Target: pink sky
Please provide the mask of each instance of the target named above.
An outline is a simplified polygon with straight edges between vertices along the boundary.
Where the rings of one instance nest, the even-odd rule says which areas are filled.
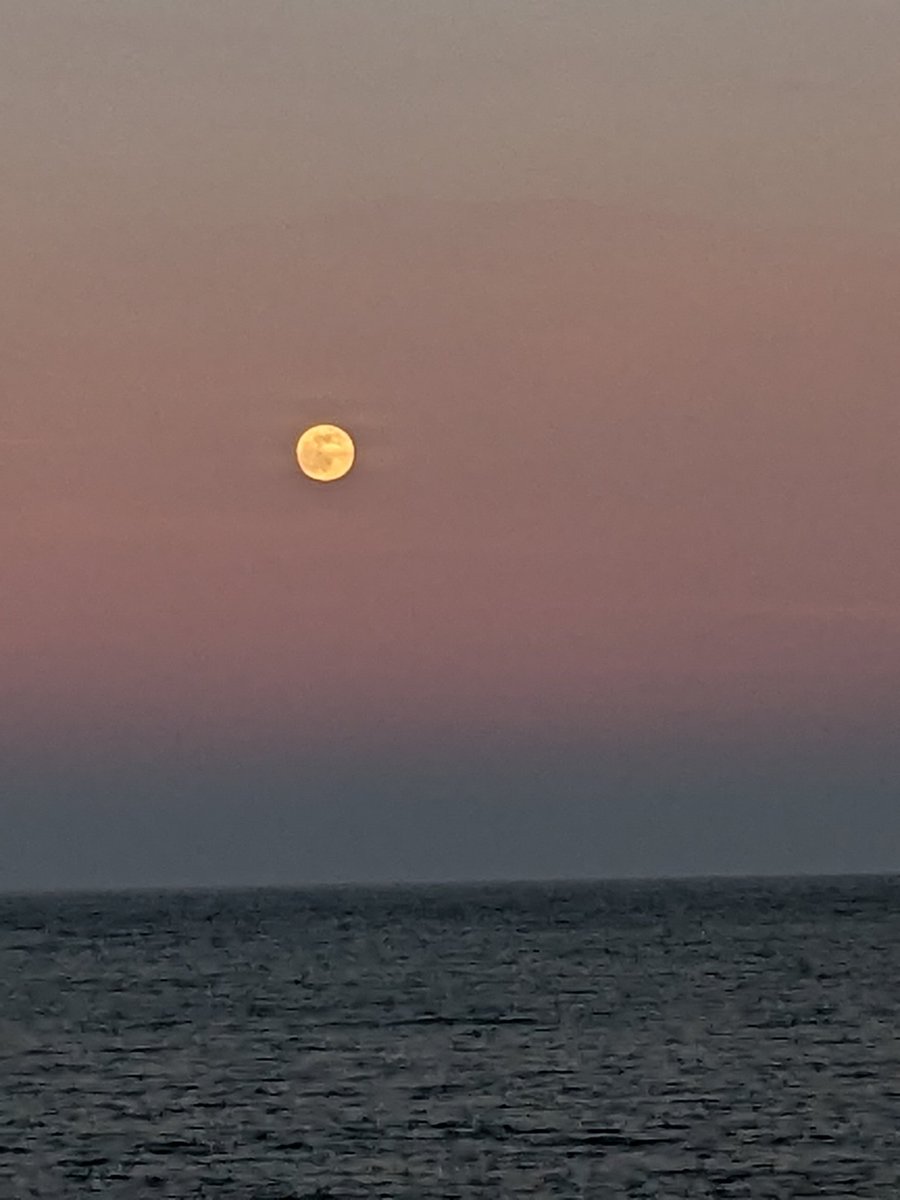
[[[891,3],[595,3],[234,3],[78,4],[14,0],[0,17],[0,79],[4,80],[0,214],[13,235],[0,250],[4,344],[0,450],[2,589],[0,700],[8,752],[147,745],[227,749],[350,739],[393,745],[527,729],[547,739],[661,728],[686,718],[699,728],[826,724],[832,732],[897,723],[900,662],[900,393],[900,75],[900,8]],[[358,439],[358,468],[337,487],[307,485],[291,461],[295,433],[317,419],[344,421]]]

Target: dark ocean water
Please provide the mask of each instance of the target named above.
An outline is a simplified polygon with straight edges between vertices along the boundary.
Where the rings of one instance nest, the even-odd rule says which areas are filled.
[[[898,1199],[900,1189],[900,879],[732,881],[0,897],[0,1198],[64,1200],[85,1196],[284,1200],[289,1197],[570,1197]]]

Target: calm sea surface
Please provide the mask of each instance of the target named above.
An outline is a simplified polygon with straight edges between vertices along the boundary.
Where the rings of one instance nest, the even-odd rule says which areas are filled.
[[[286,1200],[290,1198],[460,1197],[837,1198],[900,1198],[900,879],[726,881],[0,897],[0,1198],[70,1199],[85,1196]]]

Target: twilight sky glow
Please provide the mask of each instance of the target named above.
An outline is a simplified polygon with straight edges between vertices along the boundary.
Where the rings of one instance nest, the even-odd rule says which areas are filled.
[[[474,0],[359,3],[214,0],[8,0],[0,14],[0,269],[0,540],[1,888],[900,869],[900,139],[900,7],[891,0],[691,0]],[[347,425],[358,444],[354,472],[330,488],[303,480],[292,457],[295,435],[317,420]]]

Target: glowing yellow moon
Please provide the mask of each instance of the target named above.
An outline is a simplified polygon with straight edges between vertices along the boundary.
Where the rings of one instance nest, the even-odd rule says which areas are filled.
[[[343,428],[329,424],[321,424],[305,429],[296,443],[296,458],[301,471],[311,479],[323,482],[335,481],[346,475],[354,464],[355,448],[352,438]]]

